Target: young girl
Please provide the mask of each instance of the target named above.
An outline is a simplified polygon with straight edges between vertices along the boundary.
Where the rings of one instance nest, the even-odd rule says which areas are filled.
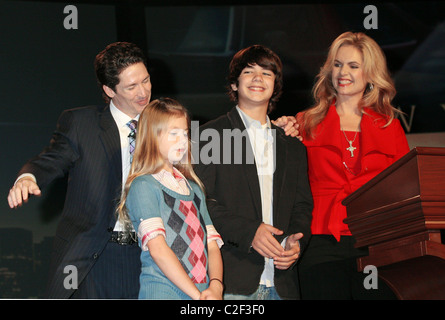
[[[138,234],[139,244],[142,249],[141,258],[141,267],[139,299],[222,299],[222,261],[219,248],[222,244],[222,239],[213,226],[207,210],[202,184],[192,169],[190,146],[188,139],[189,119],[186,109],[174,99],[165,98],[152,101],[140,115],[135,151],[132,164],[118,211],[120,221],[129,229],[133,226]]]

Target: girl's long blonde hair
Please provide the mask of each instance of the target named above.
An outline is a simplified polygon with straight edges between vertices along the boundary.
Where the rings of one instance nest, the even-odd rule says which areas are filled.
[[[154,174],[160,171],[164,165],[164,160],[159,149],[159,138],[163,132],[167,129],[169,121],[172,117],[185,117],[187,121],[189,131],[190,129],[190,118],[186,108],[181,105],[178,101],[170,98],[161,98],[151,102],[142,112],[138,122],[135,149],[133,159],[128,178],[124,186],[120,202],[117,209],[118,217],[119,221],[125,226],[126,231],[131,230],[131,223],[126,206],[127,195],[131,185],[135,178],[144,175]],[[189,137],[188,150],[183,159],[178,163],[174,165],[187,179],[196,182],[201,189],[204,190],[203,184],[193,170],[191,158],[191,144]]]
[[[392,106],[391,102],[396,93],[395,87],[386,64],[386,58],[380,46],[371,38],[363,33],[345,32],[336,38],[331,45],[326,60],[317,77],[317,80],[312,91],[315,102],[313,106],[303,112],[299,120],[305,138],[314,138],[314,129],[325,117],[330,106],[336,97],[337,94],[332,82],[332,72],[334,65],[335,58],[340,47],[350,45],[356,48],[361,52],[363,59],[363,70],[365,78],[369,83],[358,106],[360,111],[363,112],[363,107],[367,107],[385,116],[387,120],[385,126],[390,125],[396,114],[401,112]]]

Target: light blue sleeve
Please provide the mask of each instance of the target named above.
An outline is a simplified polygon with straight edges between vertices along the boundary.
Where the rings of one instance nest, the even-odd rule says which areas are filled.
[[[132,220],[135,230],[138,230],[140,222],[147,219],[157,217],[161,217],[160,208],[161,202],[162,200],[160,196],[159,188],[151,181],[149,176],[142,176],[135,178],[131,185],[127,196],[126,205],[130,219]]]

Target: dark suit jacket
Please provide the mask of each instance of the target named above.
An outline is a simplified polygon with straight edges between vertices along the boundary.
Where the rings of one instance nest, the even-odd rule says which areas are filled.
[[[102,252],[110,237],[110,233],[116,222],[115,208],[120,196],[122,181],[122,163],[120,139],[117,127],[108,106],[91,106],[64,111],[60,117],[49,146],[38,156],[27,163],[21,170],[19,174],[29,172],[35,175],[40,189],[45,187],[56,178],[69,174],[66,198],[60,222],[56,231],[48,290],[48,298],[68,298],[74,291],[64,289],[63,283],[68,274],[64,273],[64,268],[69,265],[74,265],[78,272],[78,283],[82,281]],[[141,264],[137,259],[134,264]],[[139,277],[137,272],[133,277]]]
[[[210,143],[216,144],[210,140],[208,145],[199,140],[200,159],[194,169],[205,185],[208,209],[214,225],[226,244],[221,248],[224,264],[224,280],[227,293],[247,295],[256,291],[264,268],[264,258],[250,247],[257,229],[262,222],[261,199],[257,171],[255,163],[245,163],[246,155],[250,155],[252,160],[253,155],[248,136],[243,145],[243,164],[234,164],[234,142],[231,149],[231,164],[203,164],[204,156],[209,153]],[[277,237],[279,243],[286,236],[299,232],[303,233],[304,237],[300,242],[302,250],[306,245],[310,236],[311,211],[313,206],[312,197],[308,181],[306,151],[304,146],[298,139],[285,136],[284,131],[273,125],[276,130],[276,167],[273,178],[273,216],[274,226],[284,231],[284,235]],[[237,110],[234,108],[227,114],[200,127],[200,136],[206,128],[217,130],[221,138],[220,144],[219,155],[221,162],[227,149],[223,150],[223,130],[246,129]],[[297,282],[297,275],[293,267],[285,271],[275,269],[275,286],[278,293],[283,299],[295,299],[299,297]],[[197,141],[195,136],[192,141]]]

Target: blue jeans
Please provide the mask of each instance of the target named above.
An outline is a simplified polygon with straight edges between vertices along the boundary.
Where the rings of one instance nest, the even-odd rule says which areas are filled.
[[[281,299],[276,291],[275,287],[267,287],[264,285],[259,285],[257,291],[250,295],[227,294],[224,294],[224,300],[281,300]]]

